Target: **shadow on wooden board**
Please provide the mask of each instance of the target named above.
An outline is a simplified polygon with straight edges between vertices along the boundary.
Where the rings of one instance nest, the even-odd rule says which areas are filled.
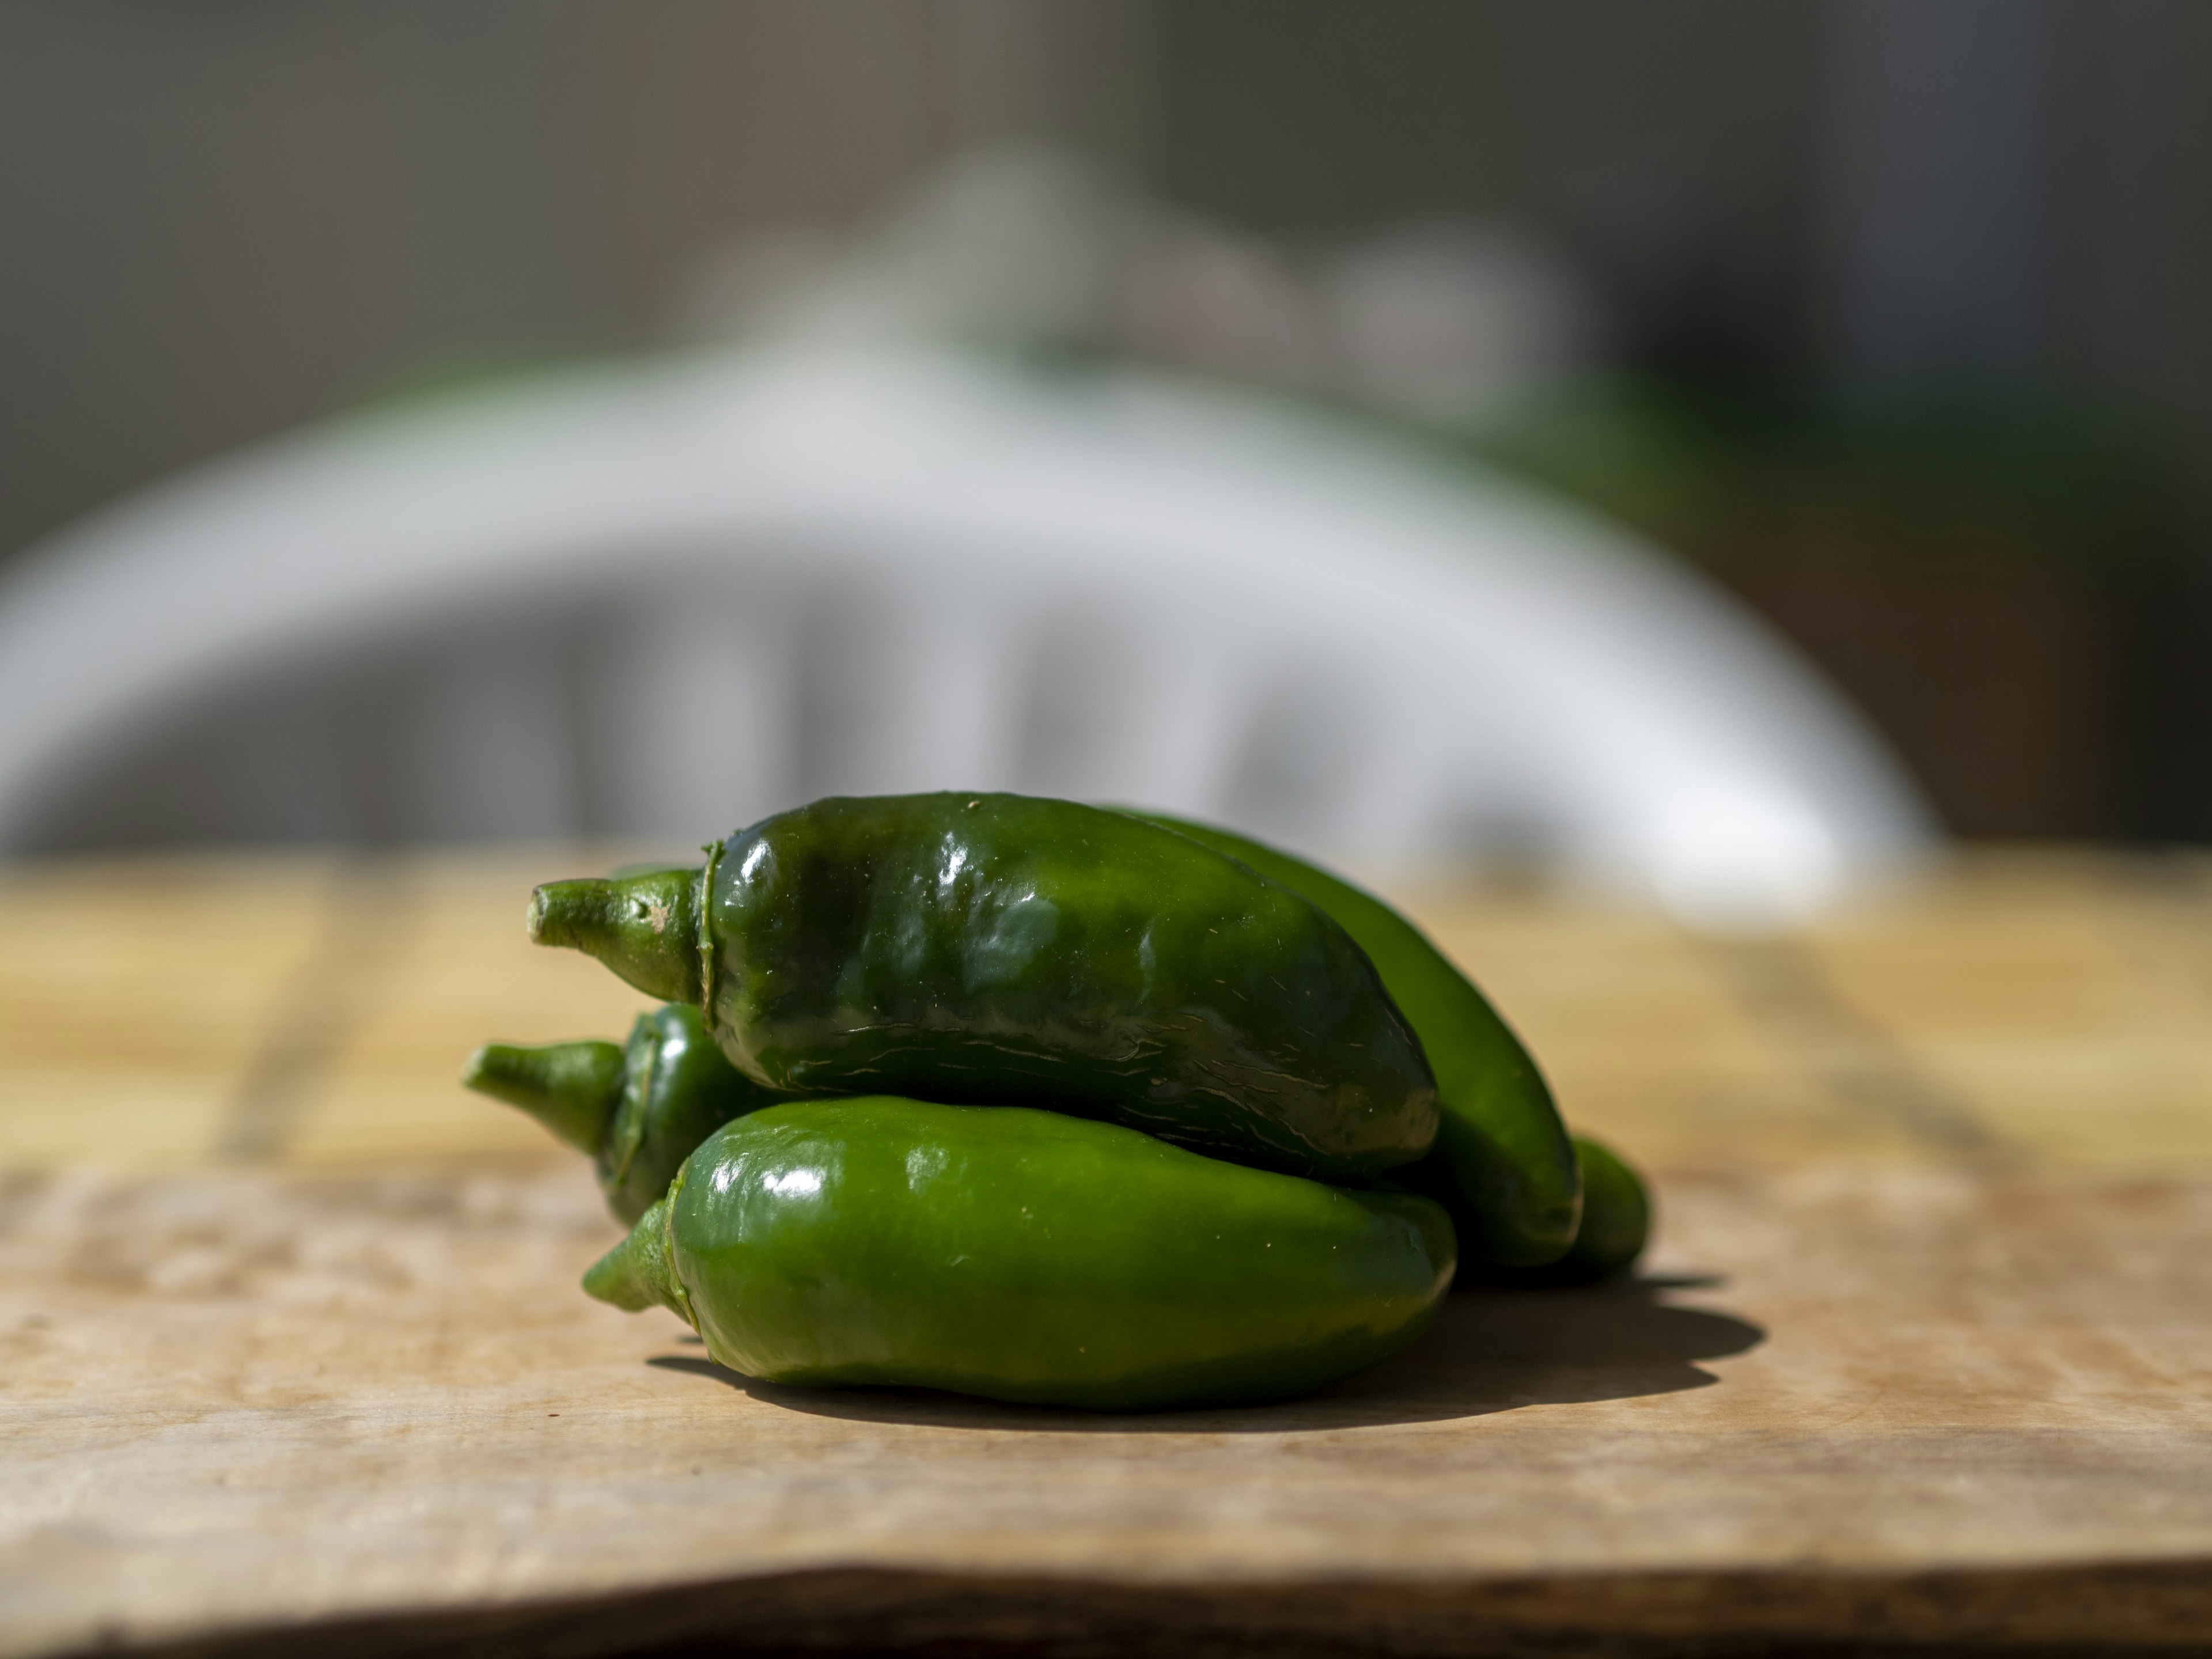
[[[1407,1353],[1307,1398],[1276,1406],[1121,1415],[1010,1405],[921,1389],[799,1389],[764,1383],[716,1364],[702,1354],[661,1357],[646,1362],[661,1369],[690,1373],[789,1409],[843,1419],[1055,1432],[1283,1432],[1458,1419],[1537,1404],[1575,1403],[1665,1394],[1712,1385],[1719,1379],[1697,1362],[1743,1352],[1765,1339],[1761,1328],[1731,1316],[1669,1305],[1660,1297],[1685,1280],[1639,1279],[1588,1289],[1478,1291],[1456,1293],[1445,1301],[1429,1332]]]
[[[1938,1659],[1938,1656],[2039,1656],[2042,1659],[2171,1659],[2204,1652],[2212,1622],[2212,1564],[2195,1561],[2017,1571],[1591,1574],[1464,1582],[1297,1581],[1207,1587],[838,1570],[671,1587],[586,1601],[483,1608],[227,1634],[134,1651],[140,1659],[270,1659],[301,1653],[324,1659],[698,1659],[718,1654],[755,1659],[877,1656],[881,1659]]]

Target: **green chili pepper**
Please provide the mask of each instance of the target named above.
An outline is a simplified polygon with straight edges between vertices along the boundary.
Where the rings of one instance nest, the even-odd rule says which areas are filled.
[[[1353,939],[1306,899],[1183,836],[1111,811],[1010,794],[831,799],[764,820],[712,849],[705,869],[550,884],[537,890],[529,917],[533,940],[583,949],[651,994],[704,1006],[708,1029],[737,1067],[764,1087],[807,1096],[883,1091],[980,1104],[1031,1104],[1109,1119],[1213,1153],[1297,1174],[1362,1184],[1425,1154],[1437,1134],[1436,1087],[1418,1041]]]
[[[1137,815],[1178,830],[1303,895],[1341,925],[1370,957],[1389,993],[1418,1034],[1437,1080],[1440,1122],[1434,1151],[1393,1178],[1439,1199],[1452,1212],[1468,1260],[1533,1266],[1558,1259],[1576,1239],[1581,1185],[1568,1135],[1536,1063],[1477,988],[1395,909],[1361,890],[1288,854],[1218,828],[1148,813]]]
[[[1652,1212],[1645,1187],[1633,1170],[1608,1148],[1587,1136],[1577,1135],[1573,1142],[1582,1172],[1583,1194],[1581,1222],[1573,1246],[1558,1261],[1543,1266],[1516,1267],[1486,1264],[1470,1268],[1472,1282],[1506,1287],[1564,1287],[1592,1284],[1617,1276],[1632,1266],[1647,1244]]]
[[[665,1304],[694,1325],[716,1361],[766,1382],[800,1385],[915,1384],[1012,1401],[1120,1411],[1260,1401],[1300,1395],[1385,1358],[1417,1338],[1453,1276],[1455,1237],[1442,1206],[1414,1194],[1352,1190],[1200,1156],[1120,1126],[1017,1107],[973,1108],[879,1097],[778,1105],[727,1125],[692,1154],[669,1194],[583,1280],[589,1294],[628,1310]]]
[[[605,1042],[581,1042],[531,1047],[487,1043],[470,1057],[461,1079],[467,1086],[530,1112],[562,1139],[592,1156],[610,1208],[625,1222],[633,1222],[662,1195],[685,1158],[722,1123],[789,1097],[761,1088],[733,1068],[704,1032],[698,1011],[680,1004],[639,1015],[626,1048]]]

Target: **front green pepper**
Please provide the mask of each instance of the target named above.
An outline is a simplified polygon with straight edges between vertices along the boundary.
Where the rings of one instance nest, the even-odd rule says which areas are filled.
[[[587,1292],[626,1309],[665,1304],[693,1324],[716,1361],[766,1382],[808,1386],[914,1384],[1018,1401],[1121,1411],[1275,1401],[1304,1393],[1387,1358],[1418,1337],[1452,1278],[1455,1245],[1444,1210],[1414,1194],[1350,1190],[1200,1156],[1124,1127],[1046,1111],[866,1097],[776,1106],[726,1125],[691,1155],[668,1197],[585,1277]]]
[[[1396,1178],[1437,1198],[1451,1210],[1468,1260],[1531,1267],[1559,1259],[1575,1241],[1582,1190],[1573,1150],[1543,1077],[1528,1053],[1479,990],[1418,929],[1381,900],[1287,854],[1218,828],[1147,813],[1136,815],[1178,830],[1297,892],[1333,917],[1367,951],[1391,995],[1419,1035],[1437,1081],[1440,1121],[1435,1149]]]
[[[697,1009],[672,1004],[638,1016],[626,1048],[602,1041],[528,1047],[491,1042],[471,1055],[461,1078],[465,1085],[532,1113],[559,1138],[592,1156],[609,1206],[624,1222],[632,1223],[662,1195],[685,1158],[713,1131],[732,1119],[788,1097],[756,1085],[732,1066],[704,1031]]]
[[[707,868],[543,885],[530,911],[533,939],[586,950],[649,994],[704,1006],[708,1028],[735,1065],[764,1087],[808,1096],[884,1091],[981,1104],[1034,1104],[1110,1119],[1212,1153],[1296,1174],[1361,1184],[1426,1153],[1437,1133],[1436,1087],[1419,1042],[1357,943],[1312,902],[1186,836],[1115,811],[1011,794],[831,799],[767,819],[711,849]]]

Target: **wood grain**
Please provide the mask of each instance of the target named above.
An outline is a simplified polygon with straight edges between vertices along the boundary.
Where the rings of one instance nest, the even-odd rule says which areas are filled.
[[[758,1651],[1614,1653],[2071,1644],[2172,1650],[2212,1640],[2212,957],[2203,866],[2047,854],[1970,860],[1787,940],[1694,939],[1647,915],[1459,880],[1399,889],[1528,1033],[1575,1115],[1659,1170],[1662,1237],[1641,1283],[1597,1293],[1460,1293],[1419,1349],[1311,1401],[1264,1411],[1120,1419],[1003,1407],[916,1392],[801,1395],[718,1371],[671,1317],[620,1315],[580,1296],[574,1277],[615,1235],[582,1169],[525,1121],[451,1084],[474,1041],[620,1032],[638,1000],[587,962],[523,945],[518,913],[531,878],[594,866],[600,856],[541,849],[362,865],[330,859],[142,860],[17,871],[0,890],[0,1654],[154,1649],[320,1651],[611,1652],[724,1638]]]

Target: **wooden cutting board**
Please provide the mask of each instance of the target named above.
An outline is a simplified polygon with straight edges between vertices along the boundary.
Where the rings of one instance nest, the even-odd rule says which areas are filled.
[[[0,879],[0,1651],[611,1652],[641,1650],[1399,1653],[1840,1651],[1961,1643],[2181,1650],[2212,1638],[2212,866],[2054,854],[1971,859],[1784,940],[1694,939],[1649,915],[1459,879],[1398,890],[1523,1028],[1577,1122],[1615,1139],[1657,1173],[1662,1236],[1638,1283],[1594,1292],[1459,1293],[1413,1352],[1306,1402],[1265,1410],[1121,1418],[1004,1407],[919,1392],[801,1394],[720,1371],[672,1316],[620,1315],[581,1296],[575,1276],[616,1236],[582,1168],[528,1122],[452,1085],[474,1042],[620,1033],[638,1000],[589,962],[522,944],[520,912],[532,879],[597,867],[605,857],[541,848],[362,865],[324,858],[149,859],[16,869]]]

